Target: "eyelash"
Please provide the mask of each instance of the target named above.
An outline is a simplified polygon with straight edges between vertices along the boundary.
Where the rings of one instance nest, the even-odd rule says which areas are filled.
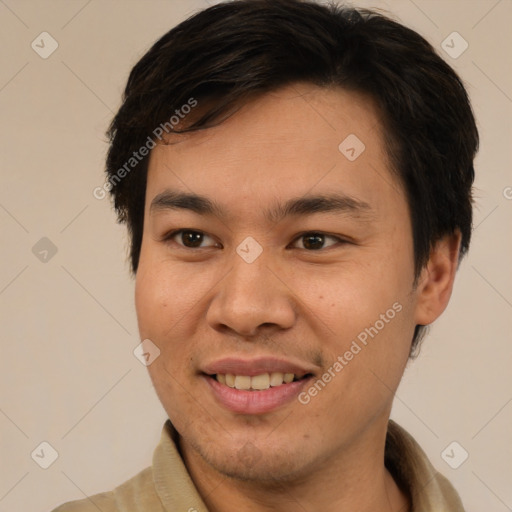
[[[317,252],[324,251],[339,244],[343,245],[351,243],[350,241],[321,231],[306,231],[296,236],[292,242],[292,244],[308,235],[318,235],[336,240],[338,244],[334,244],[325,248],[317,249],[312,249],[298,248],[308,252]],[[164,242],[172,242],[174,237],[179,234],[187,232],[210,236],[206,233],[202,231],[193,229],[182,228],[182,229],[172,231],[165,235],[162,240]],[[182,248],[188,250],[207,249],[211,247],[187,247],[178,243],[177,245]]]

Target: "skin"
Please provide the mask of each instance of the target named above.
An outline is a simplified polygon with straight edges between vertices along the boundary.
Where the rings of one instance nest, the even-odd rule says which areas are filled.
[[[460,240],[458,233],[439,240],[415,287],[411,223],[404,192],[390,171],[377,110],[369,98],[354,92],[296,83],[249,102],[227,120],[214,128],[172,138],[152,151],[148,172],[143,240],[136,280],[136,305],[141,339],[151,339],[162,352],[148,368],[157,393],[180,438],[179,445],[188,469],[208,508],[218,512],[288,510],[293,506],[308,510],[407,511],[411,505],[384,466],[384,443],[393,397],[405,368],[415,325],[432,323],[446,308],[452,289]],[[218,403],[200,373],[205,364],[227,356],[251,357],[270,356],[293,359],[312,369],[318,379],[350,346],[359,333],[377,321],[397,301],[403,308],[306,406],[295,399],[272,412],[256,415],[232,413]],[[268,220],[263,212],[277,203],[307,195],[328,194],[335,191],[365,202],[371,207],[365,212],[325,212]],[[150,209],[151,201],[166,189],[205,195],[225,209],[225,216],[203,215],[184,209]],[[349,161],[337,147],[352,132],[365,144],[365,149],[355,161]],[[235,250],[248,235],[255,239],[264,250],[254,262],[248,264]],[[166,234],[183,228],[204,232],[200,248],[190,247],[180,234],[166,240]],[[323,246],[315,251],[301,235],[310,231],[327,233]]]

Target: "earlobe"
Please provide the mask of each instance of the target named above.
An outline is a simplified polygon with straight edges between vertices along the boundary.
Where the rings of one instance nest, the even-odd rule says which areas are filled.
[[[417,299],[415,319],[416,324],[423,325],[427,325],[433,322],[440,316],[447,306],[451,295],[456,272],[458,265],[458,261],[461,238],[461,234],[458,229],[452,234],[446,235],[437,242],[431,252],[428,262],[421,272],[416,291]]]

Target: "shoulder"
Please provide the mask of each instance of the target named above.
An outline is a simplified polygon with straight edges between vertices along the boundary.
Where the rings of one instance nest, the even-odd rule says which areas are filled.
[[[413,504],[413,510],[420,510],[426,512],[465,512],[459,495],[448,479],[437,470],[430,461],[426,454],[412,436],[394,421],[390,420],[386,440],[385,463],[391,473],[401,488],[408,492]]]
[[[67,502],[54,509],[52,512],[98,512],[99,509],[102,512],[144,512],[148,510],[159,512],[160,501],[155,490],[152,474],[152,468],[148,467],[133,477],[111,491],[99,493],[86,498],[75,501]],[[136,503],[138,508],[133,508]]]
[[[59,506],[51,512],[98,512],[98,509],[104,512],[118,512],[119,509],[116,506],[113,492],[107,492],[99,494],[82,499],[65,503]]]

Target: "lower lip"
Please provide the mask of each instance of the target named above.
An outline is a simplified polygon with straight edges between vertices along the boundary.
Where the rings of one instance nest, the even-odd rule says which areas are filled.
[[[311,377],[267,389],[268,390],[253,391],[239,390],[220,383],[214,377],[203,376],[212,390],[216,399],[225,407],[234,412],[242,414],[261,414],[269,412],[278,408],[290,402],[296,397],[311,378]]]

